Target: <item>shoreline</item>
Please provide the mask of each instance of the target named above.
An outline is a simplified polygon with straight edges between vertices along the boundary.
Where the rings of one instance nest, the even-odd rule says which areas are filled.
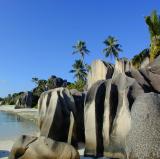
[[[14,110],[14,105],[2,105],[4,106],[0,106],[0,112],[4,112],[16,115],[23,119],[28,120],[30,120],[38,124],[38,109],[32,108],[15,109]],[[16,140],[16,138],[12,138],[14,139],[1,140],[0,143],[0,159],[7,159],[11,150],[11,149],[13,145]],[[81,156],[81,159],[93,159],[89,157],[84,157],[82,156],[84,152],[84,149],[80,149],[78,150]]]
[[[30,108],[14,109],[14,106],[16,105],[3,105],[1,106],[0,107],[0,111],[3,112],[4,112],[16,115],[20,117],[21,118],[28,120],[30,120],[36,123],[37,125],[38,123],[38,109],[34,108]]]
[[[15,109],[14,110],[14,105],[3,105],[1,106],[0,107],[0,112],[3,112],[16,115],[25,120],[29,120],[35,122],[37,125],[38,123],[38,109],[32,108]],[[11,150],[11,149],[13,145],[16,140],[16,138],[12,138],[14,139],[5,139],[0,141],[0,159],[7,159]]]

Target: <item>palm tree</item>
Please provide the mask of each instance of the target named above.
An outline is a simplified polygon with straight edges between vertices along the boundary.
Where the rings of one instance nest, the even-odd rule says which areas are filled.
[[[160,56],[160,17],[155,10],[151,13],[151,15],[150,16],[146,16],[145,19],[146,23],[148,26],[150,34],[151,41],[150,56],[150,60],[153,61],[155,57],[156,58],[159,54]]]
[[[119,52],[122,51],[121,46],[122,45],[118,44],[118,40],[116,39],[112,36],[108,36],[108,37],[104,42],[104,43],[106,46],[106,48],[102,51],[104,52],[106,57],[110,56],[111,57],[115,56],[114,57],[114,58],[118,58],[119,56]]]
[[[86,69],[82,61],[83,60],[76,60],[74,64],[72,65],[73,69],[69,72],[72,73],[74,73],[74,75],[75,73],[74,78],[77,78],[77,81],[82,80],[82,81],[86,81],[86,75],[87,77]]]
[[[86,46],[86,42],[82,41],[78,41],[76,44],[76,45],[73,46],[74,49],[73,54],[79,53],[81,55],[81,59],[83,63],[84,59],[85,54],[89,54],[90,51],[88,50]]]
[[[37,86],[38,84],[39,79],[37,77],[33,77],[32,79],[32,83],[33,81]]]
[[[152,38],[157,36],[160,35],[160,18],[157,13],[155,9],[151,14],[151,16],[146,16],[145,19],[147,25],[148,25],[151,37],[151,41],[152,39]]]

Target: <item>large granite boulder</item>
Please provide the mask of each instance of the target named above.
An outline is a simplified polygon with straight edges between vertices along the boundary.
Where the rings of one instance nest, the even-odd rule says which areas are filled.
[[[140,68],[145,68],[148,64],[149,66],[150,60],[150,58],[149,57],[145,57],[141,64],[140,63]]]
[[[116,59],[115,63],[115,67],[114,74],[117,73],[115,74],[120,73],[124,73],[130,71],[132,68],[132,62],[129,60],[125,58],[120,58],[122,59]]]
[[[127,138],[126,143],[127,149],[126,147],[127,154],[129,159],[159,159],[160,157],[160,107],[160,95],[159,95],[155,93],[148,93],[138,97],[132,107],[131,116],[132,120],[131,121],[131,129]]]
[[[27,149],[29,145],[30,144],[36,140],[37,140],[38,137],[33,136],[29,136],[23,135],[17,139],[12,147],[9,157],[9,159],[17,159],[24,155],[24,154]]]
[[[144,93],[143,89],[139,85],[135,80],[127,76],[123,73],[116,75],[114,79],[99,81],[92,86],[88,92],[86,98],[84,111],[85,135],[85,156],[94,156],[99,157],[103,156],[117,158],[122,158],[126,157],[125,148],[125,139],[129,132],[130,128],[131,120],[130,111],[134,102],[138,96]]]
[[[13,146],[10,154],[9,159],[80,159],[79,153],[75,150],[75,148],[68,144],[67,143],[59,142],[53,140],[42,136],[38,138],[37,137],[33,137],[24,135],[22,136],[21,136]]]
[[[77,134],[76,134],[78,141],[79,142],[83,142],[83,143],[85,142],[84,127],[84,107],[85,93],[83,92],[79,92],[79,91],[75,89],[71,89],[70,92],[74,99],[75,103],[76,110],[77,114],[76,121],[77,119],[76,124],[76,130]]]
[[[101,80],[103,81],[98,81],[94,84],[92,86],[89,90],[86,96],[84,111],[84,116],[85,134],[85,156],[92,156],[101,157],[103,153],[103,146],[102,142],[103,142],[102,132],[103,122],[104,106],[105,92],[106,92],[105,81]]]
[[[127,71],[126,74],[127,76],[132,78],[135,79],[142,88],[146,94],[147,93],[153,91],[154,91],[152,87],[149,83],[149,80],[148,82],[144,76],[143,76],[139,70],[135,69],[131,69],[128,73]]]
[[[109,90],[105,97],[105,108],[103,121],[103,125],[104,155],[108,157],[111,157],[122,158],[126,157],[125,148],[125,140],[130,130],[131,120],[130,111],[131,113],[132,106],[134,102],[138,96],[144,93],[143,89],[142,89],[134,79],[128,77],[123,73],[118,75],[117,76],[112,82],[110,87],[107,87]]]
[[[100,60],[96,60],[94,61],[93,61],[91,65],[91,69],[89,73],[88,74],[87,83],[88,89],[96,82],[99,80],[103,80],[110,79],[112,76],[114,71],[114,67],[110,64]]]
[[[146,80],[151,86],[155,92],[160,93],[160,86],[159,81],[160,83],[160,56],[156,59],[154,59],[156,60],[145,68],[141,69],[140,70],[141,74],[143,75]]]
[[[15,107],[16,109],[23,108],[32,108],[33,104],[32,106],[33,96],[32,92],[27,92],[23,94],[22,94],[16,102]]]
[[[135,79],[144,90],[146,93],[153,92],[160,93],[160,84],[159,86],[160,78],[160,56],[156,58],[154,62],[151,63],[145,67],[138,70],[134,69],[132,69],[127,72],[126,71],[126,75],[130,77]]]
[[[76,131],[76,117],[77,119],[75,104],[74,99],[67,88],[57,88],[56,89],[50,90],[43,93],[42,94],[40,98],[38,103],[39,115],[39,119],[40,135],[43,136],[48,137],[54,140],[59,141],[71,143],[75,146],[76,146],[76,135],[75,137]]]

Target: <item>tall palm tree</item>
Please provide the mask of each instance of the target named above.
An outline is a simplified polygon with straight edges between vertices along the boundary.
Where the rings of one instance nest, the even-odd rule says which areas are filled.
[[[81,59],[83,63],[84,59],[85,54],[89,54],[90,51],[87,49],[86,42],[82,41],[78,41],[76,44],[76,45],[73,46],[74,49],[73,54],[79,53],[81,55]]]
[[[69,72],[72,73],[74,73],[74,77],[77,78],[77,81],[82,80],[82,81],[86,81],[86,75],[87,77],[86,69],[82,61],[83,60],[76,60],[74,64],[72,65],[73,69]]]
[[[150,16],[146,16],[145,19],[146,23],[148,26],[150,34],[151,41],[150,54],[150,60],[153,61],[155,57],[156,58],[159,54],[160,56],[160,17],[155,10],[151,13],[151,15]]]
[[[151,37],[151,39],[156,36],[160,35],[160,18],[157,13],[155,9],[151,14],[151,16],[146,16],[145,19],[147,25],[148,25]]]
[[[106,48],[102,51],[104,52],[106,57],[110,57],[108,56],[112,57],[117,58],[119,57],[119,52],[121,52],[122,51],[121,46],[122,45],[118,44],[118,40],[116,39],[112,36],[108,36],[108,37],[104,42],[104,43],[106,46]]]

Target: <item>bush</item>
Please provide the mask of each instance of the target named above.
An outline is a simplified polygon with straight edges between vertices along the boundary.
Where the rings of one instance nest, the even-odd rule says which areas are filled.
[[[67,88],[70,89],[75,89],[82,92],[83,90],[84,92],[84,88],[86,84],[86,82],[81,80],[79,80],[75,82],[68,85]]]

